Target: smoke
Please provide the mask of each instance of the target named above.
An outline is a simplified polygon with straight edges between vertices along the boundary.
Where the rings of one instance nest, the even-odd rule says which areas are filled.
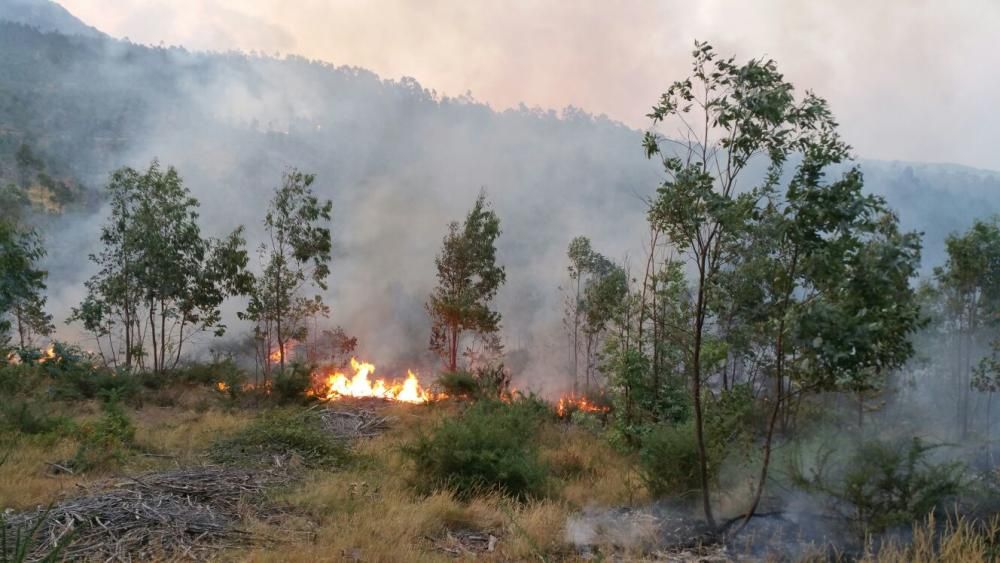
[[[1000,161],[992,148],[992,134],[1000,124],[991,107],[1000,94],[1000,77],[981,70],[996,67],[1000,56],[993,47],[993,31],[1000,23],[1000,5],[988,0],[949,4],[924,0],[892,0],[876,4],[855,0],[826,4],[773,0],[749,3],[720,0],[698,2],[646,0],[575,2],[572,7],[536,0],[519,0],[497,4],[388,0],[371,3],[351,0],[297,2],[293,9],[276,0],[115,0],[113,10],[105,0],[63,0],[69,10],[108,33],[150,44],[180,44],[196,49],[277,51],[363,66],[390,78],[412,76],[452,95],[470,91],[497,108],[517,107],[520,102],[547,107],[579,106],[597,114],[605,113],[634,127],[645,126],[648,107],[669,81],[688,70],[688,56],[693,38],[710,39],[722,52],[773,56],[793,83],[826,96],[860,154],[872,158],[948,162],[998,169]]]
[[[597,250],[619,262],[641,262],[646,229],[644,197],[651,196],[663,175],[642,153],[638,129],[571,107],[558,111],[518,106],[500,112],[470,96],[448,97],[427,89],[413,79],[386,80],[369,71],[292,57],[276,58],[253,54],[192,52],[181,48],[149,48],[114,39],[79,39],[72,45],[72,54],[52,61],[50,74],[60,76],[57,92],[27,86],[41,107],[60,107],[70,98],[80,109],[59,113],[39,127],[47,153],[65,157],[70,168],[91,187],[103,186],[110,171],[125,164],[142,169],[154,158],[176,167],[201,204],[201,218],[207,234],[218,236],[244,224],[253,248],[261,238],[263,213],[283,171],[292,166],[317,175],[316,191],[333,202],[334,263],[326,299],[332,308],[331,322],[360,337],[362,354],[383,363],[418,362],[426,373],[436,366],[426,351],[430,324],[423,305],[434,283],[434,258],[449,221],[462,219],[481,188],[486,189],[503,222],[498,257],[506,267],[508,281],[495,302],[504,319],[503,339],[509,350],[523,347],[530,357],[515,386],[553,392],[569,387],[560,285],[566,283],[566,244],[577,235],[590,236]],[[871,162],[871,190],[891,194],[890,205],[904,204],[903,226],[942,233],[964,227],[974,215],[998,205],[987,196],[999,184],[996,175],[960,169],[923,168]],[[104,211],[58,218],[44,229],[50,241],[50,302],[57,319],[64,319],[83,294],[83,283],[94,270],[85,257],[96,250]],[[628,104],[643,112],[664,82],[685,75],[690,40],[673,38],[670,53],[684,63],[660,68],[663,78],[621,77],[618,88],[643,97]],[[185,15],[163,3],[149,4],[162,12],[163,29],[189,30],[196,15],[234,7],[216,1]],[[38,65],[50,62],[32,58],[31,52],[51,48],[56,38],[41,36],[22,38],[12,53]],[[266,44],[269,31],[238,18],[223,18],[231,32],[225,38],[252,37]],[[231,337],[248,330],[234,318],[242,303],[232,301],[226,308]],[[588,6],[590,35],[605,36],[598,22],[603,10]],[[581,99],[605,87],[580,83],[565,93]],[[657,58],[639,49],[623,58],[642,66]],[[582,44],[583,36],[570,40],[560,27],[552,45]],[[203,37],[215,37],[216,19],[206,19]],[[302,50],[312,33],[303,27],[295,48]],[[76,328],[61,326],[60,337],[79,338]],[[949,184],[935,192],[923,189],[945,178]],[[532,70],[515,84],[540,81]],[[938,262],[941,235],[928,262]],[[475,12],[469,11],[470,26],[482,25]],[[542,82],[547,90],[562,91],[554,82]],[[598,67],[606,63],[596,53],[590,60]],[[123,10],[123,19],[147,12]],[[942,202],[956,213],[941,216]],[[697,17],[714,19],[711,7]],[[469,59],[494,64],[472,52]],[[279,21],[258,15],[257,23]],[[761,52],[740,49],[741,57]]]

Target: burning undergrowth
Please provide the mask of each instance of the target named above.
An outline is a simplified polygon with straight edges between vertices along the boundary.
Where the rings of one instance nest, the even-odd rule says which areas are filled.
[[[209,466],[147,474],[94,485],[80,496],[62,501],[48,508],[14,514],[3,519],[5,538],[22,537],[23,561],[39,561],[58,553],[57,557],[72,560],[95,560],[118,561],[187,558],[203,559],[220,549],[245,546],[262,539],[241,528],[241,523],[250,514],[264,510],[259,502],[266,488],[288,482],[288,474],[276,471],[257,471]],[[4,543],[3,560],[8,561],[17,547],[13,541]]]

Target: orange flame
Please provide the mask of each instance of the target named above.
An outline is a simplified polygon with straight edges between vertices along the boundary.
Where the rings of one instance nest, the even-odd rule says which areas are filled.
[[[56,356],[53,344],[50,344],[44,351],[38,360],[38,363],[44,363],[49,360],[55,359]]]
[[[281,362],[282,358],[282,350],[281,346],[276,346],[269,354],[268,358],[271,364],[277,364]],[[294,340],[290,339],[285,341],[284,350],[284,355],[286,359],[293,355],[294,350],[299,344]]]
[[[605,413],[610,411],[609,407],[603,405],[595,404],[586,397],[582,396],[577,397],[572,395],[560,398],[556,406],[557,415],[561,418],[575,411],[601,413]]]
[[[413,372],[408,370],[406,379],[400,383],[394,383],[381,379],[377,379],[373,382],[368,378],[375,372],[375,366],[367,362],[361,362],[352,357],[351,366],[354,373],[351,377],[339,372],[327,375],[321,389],[317,394],[328,400],[335,400],[347,397],[362,398],[377,398],[412,403],[425,403],[431,399],[431,394],[422,388],[417,377]]]

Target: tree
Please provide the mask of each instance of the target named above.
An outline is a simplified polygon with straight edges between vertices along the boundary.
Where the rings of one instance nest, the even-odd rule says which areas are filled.
[[[444,238],[441,252],[436,258],[438,284],[432,293],[426,307],[432,321],[430,348],[444,359],[448,371],[455,372],[458,368],[457,355],[463,332],[468,331],[496,346],[498,343],[495,338],[499,331],[501,316],[489,307],[499,288],[506,281],[504,267],[496,263],[496,240],[501,233],[499,218],[490,207],[483,190],[462,225],[452,221]]]
[[[325,291],[331,257],[332,239],[330,229],[324,224],[330,221],[332,202],[320,200],[311,189],[316,176],[303,173],[293,168],[285,172],[281,186],[276,189],[264,220],[267,237],[257,250],[264,271],[256,278],[248,307],[240,316],[255,323],[254,334],[261,345],[265,373],[269,373],[273,343],[277,345],[277,361],[282,371],[285,367],[289,340],[304,340],[308,332],[306,320],[314,315],[327,315],[329,310],[318,293],[311,297],[302,295],[308,286]]]
[[[947,261],[944,266],[935,269],[935,276],[943,305],[947,328],[952,338],[955,351],[953,373],[954,383],[959,391],[956,413],[962,437],[967,436],[969,425],[970,389],[976,387],[989,388],[982,376],[973,381],[973,370],[974,358],[983,346],[984,330],[1000,320],[1000,220],[994,217],[991,221],[977,220],[964,235],[952,234],[946,240]]]
[[[798,393],[813,389],[840,390],[867,385],[876,372],[897,366],[912,352],[905,337],[920,323],[908,284],[919,256],[919,241],[914,234],[901,234],[880,200],[861,195],[861,172],[852,168],[839,182],[823,183],[825,169],[848,158],[849,147],[840,141],[833,118],[824,100],[809,92],[799,100],[772,60],[753,59],[743,64],[717,57],[710,45],[696,42],[691,78],[673,83],[649,115],[654,125],[675,124],[681,128],[681,140],[666,138],[650,130],[643,138],[647,156],[661,158],[667,178],[651,203],[648,215],[653,233],[663,233],[677,252],[695,267],[685,330],[671,332],[683,351],[682,366],[689,381],[699,462],[702,502],[707,522],[714,526],[704,426],[703,402],[707,378],[737,352],[764,365],[776,386],[766,435],[761,478],[747,520],[757,508],[766,478],[775,422],[788,398],[789,377],[798,380]],[[761,181],[753,183],[744,173],[759,162],[765,172]],[[790,178],[784,169],[794,155],[799,160]],[[849,336],[838,341],[833,330]],[[849,346],[857,346],[860,353],[851,355]]]
[[[100,349],[103,355],[116,365],[120,356],[126,369],[137,367],[159,373],[176,366],[181,357],[184,344],[201,332],[211,330],[217,335],[224,334],[220,306],[227,297],[247,293],[251,279],[246,270],[248,259],[241,226],[222,239],[203,238],[197,220],[198,201],[192,197],[173,166],[163,170],[155,159],[144,173],[127,167],[114,171],[107,187],[110,203],[110,217],[101,230],[102,251],[89,257],[101,269],[86,283],[87,294],[80,306],[74,309],[70,319],[79,321],[96,336],[99,347],[103,337],[107,340],[108,350]]]
[[[10,340],[10,330],[16,328],[18,335],[18,344],[22,347],[30,344],[31,333],[46,335],[52,331],[51,316],[43,311],[46,299],[44,295],[46,272],[38,268],[37,264],[45,255],[45,249],[35,231],[20,229],[7,220],[0,220],[0,347],[6,347]]]
[[[571,354],[574,394],[578,389],[579,376],[578,369],[580,350],[579,338],[581,331],[585,337],[585,385],[588,392],[595,365],[594,359],[601,348],[601,337],[622,306],[628,293],[628,282],[625,270],[591,248],[590,239],[580,236],[571,240],[567,253],[570,263],[568,269],[571,281],[575,283],[575,294],[567,302],[566,314],[567,326],[570,330]]]

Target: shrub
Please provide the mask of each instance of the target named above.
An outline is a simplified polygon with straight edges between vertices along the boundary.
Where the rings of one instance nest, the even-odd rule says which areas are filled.
[[[792,476],[796,483],[807,490],[825,494],[833,500],[834,509],[855,528],[861,537],[885,531],[896,526],[912,524],[943,508],[946,502],[960,493],[964,487],[964,466],[959,462],[934,464],[928,459],[930,452],[938,448],[914,437],[909,443],[873,441],[863,444],[851,455],[844,458],[835,455],[832,449],[821,455],[816,468],[807,477],[800,468],[793,467]],[[833,459],[844,460],[837,464]]]
[[[459,417],[445,420],[428,434],[420,436],[414,443],[404,447],[403,452],[415,462],[418,488],[428,492],[438,489],[452,489],[459,497],[466,498],[484,490],[494,489],[518,498],[541,495],[546,482],[547,470],[540,459],[536,436],[540,421],[538,408],[534,401],[521,399],[509,404],[496,401],[482,401],[475,404]]]
[[[6,427],[25,434],[43,434],[72,428],[72,422],[65,417],[48,415],[42,404],[35,401],[22,400],[17,402],[9,401],[0,406],[0,418]]]
[[[654,428],[644,436],[640,453],[640,473],[650,493],[655,497],[677,494],[682,495],[700,490],[701,486],[699,467],[699,455],[694,433],[693,423],[689,422],[675,426],[662,425]]]
[[[641,434],[640,459],[640,473],[653,496],[684,495],[701,490],[700,464],[693,419],[680,424],[673,425],[663,424],[648,428]],[[709,477],[713,481],[717,480],[722,463],[728,455],[748,446],[753,414],[753,400],[748,388],[739,386],[718,395],[707,396],[704,406],[704,436]]]
[[[47,385],[42,371],[38,366],[29,364],[6,364],[0,366],[0,395],[7,397],[13,397],[19,395],[34,394]]]
[[[69,400],[102,398],[107,399],[113,397],[124,400],[132,398],[138,393],[140,386],[140,377],[125,370],[113,370],[88,366],[82,366],[77,369],[63,370],[55,376],[53,390],[56,398]]]
[[[322,421],[316,411],[290,410],[277,410],[266,412],[255,421],[235,435],[216,441],[209,452],[213,460],[220,463],[251,465],[270,465],[275,456],[288,457],[297,456],[308,466],[326,466],[345,462],[348,456],[346,448],[325,429]]]
[[[306,393],[312,386],[311,367],[303,364],[293,364],[287,369],[278,373],[274,378],[272,388],[272,396],[281,403],[300,402],[306,398]]]
[[[473,374],[463,371],[441,373],[436,382],[449,397],[466,398],[475,398],[479,396],[480,392],[479,382]]]
[[[80,436],[81,443],[71,464],[74,469],[85,471],[96,469],[123,462],[134,443],[135,429],[117,400],[113,398],[103,404],[103,416],[94,424],[85,426],[81,429]]]
[[[214,386],[220,381],[225,382],[238,379],[242,382],[246,379],[246,375],[233,359],[228,357],[207,362],[193,362],[181,366],[172,372],[171,379],[185,383],[208,386]]]
[[[611,440],[616,446],[631,450],[641,444],[645,434],[653,429],[653,425],[664,424],[677,425],[685,423],[691,416],[691,402],[685,380],[669,373],[660,374],[659,378],[652,377],[649,359],[637,350],[629,350],[612,355],[608,368],[611,374],[611,397],[615,413],[611,425]]]
[[[478,382],[480,395],[487,398],[497,399],[501,399],[509,395],[510,382],[511,378],[510,373],[502,363],[484,365],[476,369],[475,376]]]

